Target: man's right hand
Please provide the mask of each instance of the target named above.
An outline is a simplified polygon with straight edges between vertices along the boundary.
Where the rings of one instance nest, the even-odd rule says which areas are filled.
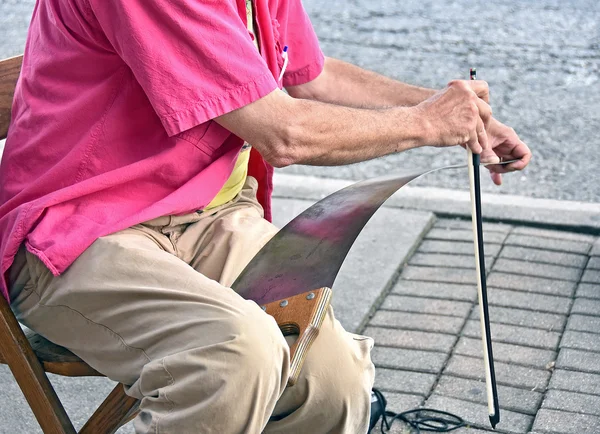
[[[491,108],[486,101],[489,94],[487,84],[481,81],[467,81],[457,80],[449,83],[446,88],[414,107],[419,113],[426,131],[423,131],[425,146],[443,147],[460,145],[467,146],[475,153],[479,154],[489,148],[488,138],[486,132],[486,127],[491,120],[492,112]]]

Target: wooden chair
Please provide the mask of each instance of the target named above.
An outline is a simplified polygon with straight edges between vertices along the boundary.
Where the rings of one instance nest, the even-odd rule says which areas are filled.
[[[92,376],[103,376],[65,348],[53,344],[44,338],[31,331],[23,332],[4,297],[0,296],[0,363],[8,365],[27,400],[44,433],[51,434],[71,434],[76,432],[45,372],[71,377]],[[121,426],[131,420],[137,414],[139,402],[125,394],[123,385],[119,384],[112,391],[79,432],[87,434],[112,434]],[[22,56],[0,61],[0,140],[6,138],[8,128],[15,85],[21,69]]]

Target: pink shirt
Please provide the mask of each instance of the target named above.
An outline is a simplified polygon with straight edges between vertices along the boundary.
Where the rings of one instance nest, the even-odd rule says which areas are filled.
[[[208,204],[227,180],[243,142],[211,119],[253,102],[281,86],[299,85],[315,78],[323,68],[323,57],[309,19],[299,0],[254,0],[262,53],[257,52],[247,28],[245,0],[90,0],[38,0],[30,27],[21,76],[16,89],[11,124],[0,169],[0,289],[7,298],[6,274],[21,243],[25,242],[28,250],[38,256],[55,276],[60,274],[97,238],[162,215],[189,213]],[[253,149],[248,172],[259,180],[259,198],[269,219],[273,169]],[[283,62],[281,54],[284,45],[289,45],[289,64],[281,84],[277,82]]]

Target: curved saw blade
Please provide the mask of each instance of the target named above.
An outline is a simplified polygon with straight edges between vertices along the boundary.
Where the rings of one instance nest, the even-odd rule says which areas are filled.
[[[404,175],[388,175],[358,182],[334,193],[313,205],[296,217],[277,233],[256,255],[233,284],[232,288],[241,295],[262,305],[317,288],[332,286],[346,256],[358,235],[372,216],[390,196],[411,181],[427,173],[439,170],[453,168],[465,168],[465,165],[457,165]]]

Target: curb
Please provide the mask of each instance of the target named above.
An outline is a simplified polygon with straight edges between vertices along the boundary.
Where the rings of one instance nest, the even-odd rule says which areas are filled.
[[[600,204],[583,202],[531,198],[522,196],[482,193],[482,211],[484,220],[586,233],[600,236]],[[462,191],[438,188],[405,186],[385,203],[385,207],[434,212],[437,216],[471,218],[470,195],[468,191]],[[338,190],[357,181],[343,180],[310,176],[276,173],[274,179],[274,197],[317,201]]]

